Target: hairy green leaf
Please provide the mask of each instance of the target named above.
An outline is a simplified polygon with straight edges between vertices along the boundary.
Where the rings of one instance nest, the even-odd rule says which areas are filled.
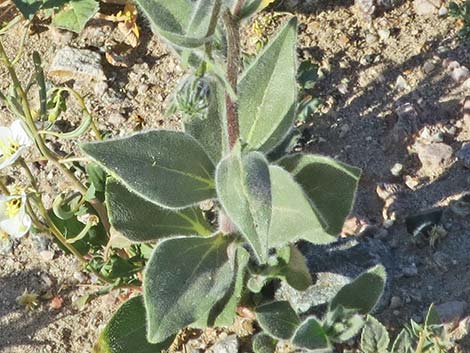
[[[163,241],[155,249],[147,265],[144,277],[144,296],[148,322],[147,335],[148,342],[155,343],[163,341],[183,328],[206,317],[211,309],[224,297],[231,286],[234,274],[233,261],[229,260],[228,249],[231,242],[230,238],[219,234],[209,238],[191,237],[172,238]]]
[[[278,251],[278,257],[280,257],[281,262],[278,266],[278,277],[285,279],[288,284],[293,288],[300,291],[306,290],[312,284],[312,280],[308,266],[307,266],[305,258],[295,245],[292,244]]]
[[[272,185],[272,212],[271,223],[269,231],[269,237],[270,245],[274,247],[278,247],[297,240],[303,239],[316,244],[325,244],[336,240],[336,238],[327,233],[324,229],[315,209],[311,207],[309,200],[300,186],[286,170],[276,166],[269,166]]]
[[[436,309],[434,304],[431,304],[429,308],[426,316],[424,325],[427,326],[434,325],[438,325],[442,324],[442,322],[439,314]]]
[[[331,302],[331,309],[333,310],[340,305],[347,309],[353,309],[358,310],[361,314],[366,314],[372,310],[382,295],[384,289],[386,278],[386,273],[385,269],[382,265],[378,265],[359,275],[353,282],[352,282],[341,288]]]
[[[168,348],[172,343],[174,336],[162,343],[158,344],[152,344],[147,341],[146,336],[146,326],[145,309],[141,295],[130,299],[120,307],[108,323],[100,335],[98,341],[93,350],[93,353],[156,353]]]
[[[301,348],[305,348],[311,351],[320,353],[321,352],[331,352],[331,346],[327,336],[322,326],[322,323],[318,320],[315,317],[311,316],[301,323],[294,334],[292,341],[294,345]]]
[[[291,306],[288,301],[277,301],[256,307],[256,318],[261,328],[267,333],[275,338],[284,339],[290,339],[300,323],[300,319],[299,318]]]
[[[89,20],[98,12],[99,8],[99,3],[95,0],[74,0],[67,3],[65,7],[52,18],[52,23],[55,27],[71,31],[78,33],[82,31]]]
[[[163,207],[177,209],[186,207],[207,199],[215,197],[215,189],[213,177],[214,171],[214,165],[200,144],[191,136],[181,132],[166,130],[159,130],[135,134],[129,137],[114,139],[101,142],[87,143],[81,146],[82,150],[109,172],[113,176],[142,197]]]
[[[229,326],[233,325],[236,315],[236,309],[242,296],[245,285],[246,269],[250,256],[247,250],[241,247],[238,247],[236,260],[234,268],[234,277],[231,286],[223,300],[218,305],[223,307],[223,309],[217,317],[213,325],[218,327],[223,326]]]
[[[142,198],[114,179],[108,179],[106,190],[106,199],[110,221],[114,228],[123,234],[124,236],[133,241],[144,242],[177,235],[193,235],[198,234],[202,236],[207,236],[212,233],[209,225],[200,209],[196,207],[192,207],[174,211],[166,210],[157,205]]]
[[[405,329],[403,329],[394,341],[391,352],[394,353],[415,353],[415,349],[413,349],[413,340],[409,332]]]
[[[227,137],[225,111],[225,96],[223,88],[220,83],[210,80],[209,84],[210,89],[209,104],[207,112],[203,118],[195,118],[185,122],[184,127],[185,131],[191,135],[201,143],[214,163],[217,164],[225,154],[228,149],[227,144]]]
[[[199,0],[195,2],[190,0],[177,0],[173,1],[159,0],[137,0],[136,2],[142,11],[149,20],[154,30],[171,43],[179,47],[184,47],[193,48],[201,46],[208,40],[207,36],[209,28],[210,20],[211,15],[215,7],[219,4],[220,0]]]
[[[31,20],[33,18],[37,11],[39,11],[43,5],[44,2],[41,0],[13,0],[13,2],[17,8],[21,13],[27,20]]]
[[[361,315],[354,309],[347,309],[340,305],[333,310],[329,310],[325,316],[323,327],[331,342],[342,343],[352,338],[357,335],[364,325],[364,321]]]
[[[271,216],[271,185],[268,165],[264,156],[260,153],[256,152],[252,152],[242,156],[238,146],[236,147],[229,156],[221,161],[217,167],[216,178],[217,193],[221,203],[226,213],[246,238],[252,247],[259,260],[264,263],[266,261],[269,247],[268,238],[269,224]]]
[[[306,154],[298,154],[284,157],[278,164],[294,175],[295,180],[300,184],[309,198],[312,207],[323,227],[329,234],[336,235],[341,231],[346,218],[351,211],[361,172],[359,169],[323,156]]]
[[[251,149],[266,152],[271,150],[282,141],[292,127],[295,115],[297,98],[296,93],[296,52],[295,48],[297,29],[297,19],[292,17],[283,27],[278,34],[264,49],[242,75],[238,88],[239,94],[239,112],[240,134],[242,140],[248,144]]]
[[[369,315],[368,315],[361,337],[361,350],[365,353],[387,353],[390,340],[387,330],[377,319]]]
[[[278,341],[274,338],[263,332],[260,332],[253,337],[252,348],[253,352],[256,353],[274,353],[276,350],[276,346]]]

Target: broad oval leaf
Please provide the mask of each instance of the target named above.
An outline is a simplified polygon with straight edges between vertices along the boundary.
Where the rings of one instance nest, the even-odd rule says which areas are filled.
[[[247,143],[252,150],[259,150],[265,152],[272,150],[275,146],[282,142],[284,137],[292,127],[295,116],[297,98],[296,67],[296,49],[297,19],[292,17],[283,27],[277,35],[265,48],[243,74],[238,85],[240,135],[243,141]]]
[[[345,220],[352,208],[357,188],[361,173],[360,169],[324,156],[305,154],[295,154],[284,158],[279,161],[279,165],[283,167],[293,175],[295,179],[302,187],[309,199],[313,210],[326,232],[333,235],[337,235],[341,230]]]
[[[294,334],[292,342],[295,346],[308,349],[318,353],[323,352],[331,352],[331,345],[325,332],[320,321],[315,318],[316,317],[311,316],[301,323]]]
[[[318,216],[301,187],[287,171],[277,166],[269,166],[272,184],[272,212],[271,223],[269,231],[269,236],[270,246],[277,247],[302,239],[315,244],[324,244],[332,242],[337,239],[325,231]]]
[[[159,344],[152,344],[147,341],[146,336],[146,324],[145,309],[142,296],[138,296],[128,300],[120,307],[108,323],[100,335],[97,343],[93,349],[93,353],[153,353],[160,352],[169,348],[173,341],[174,336]]]
[[[81,147],[84,152],[130,189],[142,197],[163,207],[177,209],[193,205],[201,201],[215,197],[215,187],[213,178],[214,166],[209,157],[200,144],[190,135],[180,132],[168,130],[159,130],[135,134],[129,137],[84,144]]]
[[[276,348],[278,340],[274,338],[263,332],[260,332],[253,337],[252,348],[253,352],[256,353],[274,353],[276,350]]]
[[[267,333],[273,337],[287,340],[291,338],[296,330],[300,323],[300,320],[296,313],[289,303],[288,301],[278,301],[262,305],[256,308],[256,318],[261,328]]]
[[[385,326],[380,323],[377,319],[369,315],[368,316],[365,325],[362,332],[360,344],[363,353],[387,353],[390,342],[389,335]]]
[[[385,286],[386,276],[385,268],[381,265],[377,265],[360,275],[352,282],[341,288],[331,302],[331,309],[333,310],[340,305],[347,309],[354,309],[363,314],[366,314],[372,310],[379,300],[382,295]]]
[[[147,334],[148,341],[152,343],[162,342],[181,329],[207,317],[209,311],[225,296],[231,285],[234,274],[234,270],[228,252],[231,239],[220,234],[209,238],[191,237],[172,238],[162,241],[155,249],[147,265],[144,277],[144,296],[148,323]]]
[[[216,178],[217,193],[224,210],[232,221],[238,228],[245,237],[252,247],[258,259],[263,263],[266,261],[269,247],[268,237],[270,218],[271,220],[271,184],[268,164],[264,156],[260,153],[256,152],[252,152],[242,156],[238,146],[236,147],[229,156],[221,161],[217,167]]]
[[[192,207],[174,211],[166,210],[159,206],[142,198],[121,183],[113,179],[108,179],[106,186],[106,200],[110,222],[114,228],[130,240],[140,242],[156,240],[162,238],[178,235],[193,235],[198,234],[202,236],[209,236],[212,232],[209,224],[205,219],[201,210],[196,207]]]

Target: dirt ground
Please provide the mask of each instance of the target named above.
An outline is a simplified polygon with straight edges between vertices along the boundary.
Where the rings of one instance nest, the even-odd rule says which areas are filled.
[[[323,76],[310,93],[326,102],[303,129],[300,149],[333,157],[364,169],[353,215],[359,219],[352,232],[356,234],[365,223],[386,230],[382,239],[396,258],[392,296],[399,298],[401,305],[390,307],[379,315],[385,323],[395,327],[412,318],[419,320],[429,304],[456,301],[470,303],[470,219],[448,211],[449,202],[460,198],[470,187],[470,172],[456,157],[464,142],[470,140],[470,119],[464,119],[461,104],[470,89],[470,85],[454,80],[448,64],[453,61],[470,68],[470,45],[458,38],[456,21],[445,15],[420,16],[415,13],[412,1],[405,1],[393,9],[378,14],[371,24],[364,20],[350,1],[334,1],[325,6],[321,3],[309,12],[297,11],[300,23],[298,52],[301,59],[310,59],[320,66]],[[99,333],[119,303],[118,292],[98,298],[80,310],[71,304],[82,295],[96,290],[97,282],[80,268],[79,263],[64,254],[52,243],[25,236],[11,251],[0,256],[0,352],[9,353],[73,353],[90,352]],[[27,39],[23,58],[18,65],[20,79],[27,81],[32,71],[31,52],[39,51],[47,68],[58,49],[67,46],[89,49],[101,55],[106,77],[105,82],[73,81],[73,87],[83,94],[101,129],[115,135],[124,135],[140,129],[157,128],[180,128],[178,118],[164,118],[163,113],[167,97],[184,73],[175,57],[151,33],[143,20],[138,21],[142,30],[141,43],[125,57],[127,67],[114,66],[105,60],[105,53],[124,40],[115,23],[95,18],[79,36],[73,36],[39,24]],[[448,234],[435,246],[414,244],[404,224],[404,218],[437,207],[446,207],[443,224]],[[451,154],[436,168],[430,168],[416,152],[432,143],[442,143],[451,148]],[[67,186],[55,171],[46,166],[36,169],[45,195]],[[15,302],[25,289],[40,294],[39,307],[27,312]],[[1,40],[12,55],[17,52],[22,26],[16,26]],[[64,118],[73,125],[78,123],[79,109],[72,104]],[[76,151],[76,145],[52,140],[56,150],[65,152]],[[14,118],[0,105],[0,124],[6,124]],[[0,67],[0,90],[5,90],[9,84],[6,72]],[[64,301],[60,308],[51,308],[51,299],[59,295]],[[402,171],[393,176],[391,169],[398,163],[402,165]],[[20,176],[12,169],[8,175],[15,180]],[[261,18],[278,16],[266,11]],[[112,13],[113,8],[104,7],[104,12]],[[282,22],[284,14],[273,23]]]

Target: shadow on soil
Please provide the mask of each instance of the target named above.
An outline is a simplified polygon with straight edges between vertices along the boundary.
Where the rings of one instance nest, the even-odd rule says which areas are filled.
[[[17,304],[16,299],[26,290],[39,294],[45,294],[48,290],[55,294],[54,286],[47,290],[44,288],[44,284],[39,280],[42,270],[37,268],[26,271],[22,271],[6,276],[0,278],[0,295],[2,302],[0,309],[0,352],[6,352],[9,347],[13,347],[27,345],[33,347],[41,347],[45,345],[49,345],[54,346],[54,342],[46,340],[38,340],[34,338],[36,332],[41,329],[57,321],[70,314],[57,311],[51,309],[48,311],[41,310],[36,312],[34,309],[29,311]],[[68,290],[61,290],[60,295],[66,297]],[[48,305],[48,303],[40,298],[39,305]],[[63,332],[64,340],[66,340],[67,332]]]

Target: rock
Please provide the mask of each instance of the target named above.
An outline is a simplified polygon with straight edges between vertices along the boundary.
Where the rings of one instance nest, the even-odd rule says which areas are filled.
[[[398,90],[405,90],[410,88],[409,85],[406,80],[402,75],[399,75],[397,78],[395,85],[395,88]]]
[[[390,305],[389,308],[393,310],[400,308],[402,305],[403,304],[401,298],[397,296],[393,296],[390,301]]]
[[[344,124],[340,129],[339,137],[343,139],[350,130],[350,126],[348,124]]]
[[[110,114],[108,118],[108,122],[112,124],[117,127],[121,126],[122,124],[126,122],[126,118],[120,113],[118,112],[114,112]]]
[[[340,288],[349,283],[362,273],[375,265],[380,263],[385,266],[388,273],[386,287],[383,296],[375,310],[380,312],[390,301],[390,287],[393,276],[393,259],[391,251],[382,241],[367,237],[357,237],[353,238],[341,239],[334,243],[326,245],[314,245],[306,242],[300,244],[299,248],[307,259],[307,263],[314,279],[314,284],[304,291],[297,291],[283,282],[275,294],[276,300],[289,300],[295,310],[299,313],[305,313],[314,307],[326,304],[333,298]]]
[[[72,79],[80,81],[106,81],[106,76],[102,67],[100,54],[94,52],[86,49],[78,49],[70,47],[64,47],[57,52],[54,57],[50,68],[48,74],[61,81],[62,82]]]
[[[404,276],[407,277],[414,277],[418,275],[418,270],[415,263],[411,263],[410,265],[402,267],[401,269]]]
[[[47,262],[53,260],[55,255],[55,252],[51,250],[44,250],[39,252],[39,255],[44,262]]]
[[[379,29],[378,32],[378,34],[381,40],[385,41],[386,40],[389,38],[391,33],[389,29]]]
[[[438,8],[439,9],[441,5],[441,1],[439,0],[414,0],[413,5],[416,14],[426,16],[431,15],[438,12]]]
[[[213,346],[212,345],[211,352],[214,353],[238,353],[239,351],[239,343],[236,335],[229,335],[228,337],[218,342]]]
[[[417,153],[418,157],[422,164],[422,170],[425,175],[433,176],[441,172],[450,165],[453,161],[453,151],[452,147],[444,143],[437,142],[439,143],[429,143],[431,144],[417,143],[414,147],[414,151]]]
[[[447,6],[444,5],[439,8],[438,15],[441,17],[445,16],[449,13],[448,12]]]
[[[462,301],[452,301],[437,305],[436,304],[435,308],[439,315],[443,323],[456,323],[464,314],[467,307],[467,303]]]
[[[384,142],[386,149],[392,149],[390,148],[396,149],[397,144],[401,144],[405,143],[412,134],[417,131],[419,120],[419,116],[413,104],[409,103],[404,103],[396,108],[395,112],[397,116],[397,121]]]
[[[470,168],[470,142],[465,142],[457,154],[457,158],[463,163],[466,168]]]
[[[93,88],[94,92],[94,93],[97,97],[101,97],[105,94],[109,87],[107,83],[103,81],[96,83]]]
[[[469,69],[464,66],[459,66],[461,67],[456,68],[450,72],[450,75],[453,80],[458,83],[461,83],[465,81],[470,77],[470,73]]]
[[[365,38],[366,43],[369,44],[369,45],[377,42],[379,38],[375,35],[371,33],[368,33]]]
[[[392,175],[397,177],[401,175],[403,171],[404,167],[401,163],[395,163],[391,170],[390,170]]]
[[[405,185],[411,190],[416,190],[420,183],[419,179],[413,177],[408,175],[406,175],[404,179],[405,179]]]
[[[435,64],[431,61],[426,61],[423,66],[423,69],[424,73],[428,74],[435,70]]]

